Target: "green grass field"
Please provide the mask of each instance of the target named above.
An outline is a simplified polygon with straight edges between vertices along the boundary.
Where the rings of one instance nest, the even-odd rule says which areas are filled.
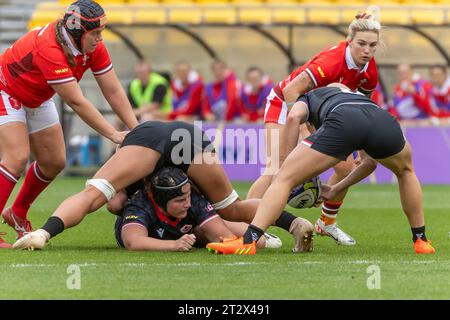
[[[0,266],[1,284],[0,299],[450,299],[450,186],[424,186],[424,195],[428,237],[432,239],[437,252],[433,255],[416,255],[413,251],[409,226],[401,210],[396,186],[377,186],[359,185],[351,190],[339,218],[340,226],[357,240],[357,245],[353,247],[338,246],[330,238],[316,237],[314,252],[305,254],[291,254],[293,241],[290,235],[282,230],[273,227],[270,231],[277,234],[284,240],[282,249],[261,250],[254,256],[224,256],[212,255],[204,249],[196,249],[186,253],[170,253],[128,252],[116,246],[113,234],[114,217],[105,210],[100,210],[86,218],[78,227],[66,231],[51,241],[51,245],[41,252],[2,250]],[[41,196],[32,209],[30,217],[35,228],[40,227],[64,198],[82,189],[85,180],[76,178],[59,178]],[[74,264],[80,267],[80,289],[67,289],[68,267]],[[381,288],[369,290],[367,284],[370,274],[366,271],[371,264],[379,267]],[[295,211],[313,222],[319,215],[319,208]],[[236,184],[237,191],[244,197],[248,189],[249,183]],[[7,241],[14,242],[13,230],[2,224],[0,230],[8,232]]]

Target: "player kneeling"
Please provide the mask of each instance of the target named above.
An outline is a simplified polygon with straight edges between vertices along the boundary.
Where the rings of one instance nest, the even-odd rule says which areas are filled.
[[[151,177],[147,189],[143,188],[136,192],[126,203],[121,216],[116,219],[115,232],[117,243],[129,250],[168,251],[188,251],[193,247],[205,247],[206,243],[223,239],[230,239],[244,234],[247,224],[222,220],[209,202],[203,197],[195,186],[191,184],[186,174],[181,170],[174,167],[164,167]],[[275,248],[281,247],[281,240],[273,235],[267,234],[256,243],[258,248],[270,247]]]

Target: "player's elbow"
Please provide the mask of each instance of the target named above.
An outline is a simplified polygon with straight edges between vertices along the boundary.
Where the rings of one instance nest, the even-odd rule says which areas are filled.
[[[64,102],[68,105],[75,111],[78,109],[82,108],[85,105],[86,101],[85,97],[84,96],[80,96],[76,95],[78,96],[71,96],[64,98]]]
[[[124,239],[123,242],[124,246],[127,250],[132,251],[138,251],[142,250],[142,245],[141,247],[140,243],[136,237],[133,237]]]
[[[301,108],[295,107],[295,104],[294,106],[290,112],[288,114],[287,119],[287,123],[292,124],[298,125],[305,122],[306,120],[306,115]]]

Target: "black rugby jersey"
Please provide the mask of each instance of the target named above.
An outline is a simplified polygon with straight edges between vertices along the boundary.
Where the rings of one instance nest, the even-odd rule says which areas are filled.
[[[147,228],[149,237],[165,240],[176,240],[182,237],[183,235],[192,233],[194,228],[201,225],[217,216],[217,213],[210,203],[196,190],[192,187],[191,192],[191,208],[189,209],[186,217],[182,219],[171,219],[165,216],[163,213],[144,190],[140,190],[127,201],[124,208],[122,216],[117,218],[115,226],[115,233],[117,242],[120,246],[125,247],[121,238],[121,231],[123,226],[130,223],[137,223]]]
[[[314,125],[316,129],[320,127],[328,114],[335,108],[341,105],[350,105],[355,104],[355,106],[370,105],[378,107],[372,100],[361,93],[335,87],[323,87],[312,90],[302,96],[297,100],[304,102],[308,105],[309,113],[307,121]]]

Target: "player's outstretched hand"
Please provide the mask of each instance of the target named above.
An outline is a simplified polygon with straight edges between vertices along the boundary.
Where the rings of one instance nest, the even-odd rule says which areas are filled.
[[[175,251],[189,251],[192,247],[194,244],[196,240],[196,238],[194,234],[186,234],[182,236],[182,237],[175,241]]]
[[[111,141],[115,143],[121,145],[125,137],[129,132],[130,131],[116,131],[112,137],[111,136]]]

